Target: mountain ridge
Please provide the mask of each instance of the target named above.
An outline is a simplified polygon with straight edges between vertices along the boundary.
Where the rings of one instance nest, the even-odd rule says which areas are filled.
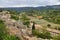
[[[41,10],[52,9],[56,9],[60,10],[60,5],[53,5],[51,6],[44,6],[32,7],[12,7],[0,8],[0,9],[5,10],[11,10],[22,11],[34,10]]]

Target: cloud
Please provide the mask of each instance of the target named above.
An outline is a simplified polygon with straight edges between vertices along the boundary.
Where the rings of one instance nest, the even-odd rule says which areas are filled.
[[[58,0],[59,1],[60,3],[60,0]]]
[[[31,6],[36,7],[37,6],[41,6],[52,5],[56,5],[60,4],[60,0],[0,0],[0,7],[16,7],[14,6],[18,7]]]

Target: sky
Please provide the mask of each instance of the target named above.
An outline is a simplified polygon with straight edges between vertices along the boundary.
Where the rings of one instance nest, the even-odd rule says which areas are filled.
[[[54,5],[60,5],[60,0],[0,0],[0,7],[34,7],[41,6]]]

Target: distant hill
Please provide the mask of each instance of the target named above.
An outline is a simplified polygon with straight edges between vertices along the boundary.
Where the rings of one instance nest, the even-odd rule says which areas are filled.
[[[33,7],[12,7],[4,8],[0,8],[0,9],[5,10],[11,10],[22,11],[34,10],[47,10],[51,9],[60,10],[60,5],[53,5],[51,6],[45,6]]]

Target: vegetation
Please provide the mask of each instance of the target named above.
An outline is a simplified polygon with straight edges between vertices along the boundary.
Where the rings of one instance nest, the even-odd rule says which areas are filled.
[[[0,20],[0,40],[3,40],[3,38],[5,35],[7,31],[6,32],[6,27],[2,20]]]
[[[33,30],[35,30],[35,22],[33,22],[32,29]]]
[[[40,11],[34,10],[33,10],[26,12],[21,14],[21,15],[18,13],[14,11],[10,11],[11,17],[11,19],[17,20],[21,20],[25,26],[26,25],[28,28],[30,25],[30,18],[29,20],[28,16],[35,16],[33,17],[38,16],[42,16],[44,20],[46,20],[53,23],[60,24],[60,10],[44,10]],[[10,35],[7,33],[6,24],[5,26],[4,21],[0,20],[0,40],[22,40],[17,37],[12,35]],[[47,39],[51,39],[52,38],[51,33],[44,29],[41,30],[43,31],[37,30],[35,28],[35,22],[33,22],[32,28],[32,32],[33,36],[35,36],[39,38]],[[52,39],[55,40],[60,40],[60,35],[56,36]],[[54,29],[60,30],[60,27],[54,27]],[[51,24],[47,24],[48,28],[52,27],[51,26]],[[20,17],[20,18],[19,19],[19,17]]]
[[[31,16],[35,15],[39,16],[43,16],[43,19],[47,20],[47,21],[55,23],[60,24],[59,20],[60,22],[60,10],[42,10],[40,11],[36,10],[32,10],[26,13],[29,15],[30,14],[34,14],[29,16]]]
[[[51,25],[50,24],[47,25],[50,29]]]
[[[11,19],[18,20],[19,20],[19,17],[13,14],[11,14]]]
[[[0,40],[18,40],[16,37],[16,36],[9,35],[7,32],[7,29],[5,23],[4,25],[4,21],[0,20]]]
[[[8,34],[8,35],[4,36],[4,40],[19,40],[16,36],[10,35]],[[20,39],[21,40],[21,39]]]
[[[53,27],[55,28],[53,29],[60,30],[60,27]]]
[[[55,40],[60,40],[60,34],[56,36],[52,39]]]
[[[32,34],[35,36],[39,37],[40,38],[47,39],[51,39],[52,38],[50,32],[46,31],[42,31],[40,32],[37,30],[33,30]]]
[[[30,19],[28,18],[26,14],[21,14],[21,18],[20,18],[25,26],[26,24],[27,26],[28,28],[30,24]]]
[[[14,11],[8,10],[6,11],[9,11],[11,15],[11,19],[18,20],[19,20],[19,13],[18,12],[13,10]]]
[[[0,10],[1,13],[3,11],[1,10]]]
[[[51,22],[53,22],[59,24],[60,24],[59,20],[60,22],[60,18],[59,14],[60,16],[60,11],[50,11],[49,13],[48,11],[46,18],[45,16],[46,20],[47,20]]]

